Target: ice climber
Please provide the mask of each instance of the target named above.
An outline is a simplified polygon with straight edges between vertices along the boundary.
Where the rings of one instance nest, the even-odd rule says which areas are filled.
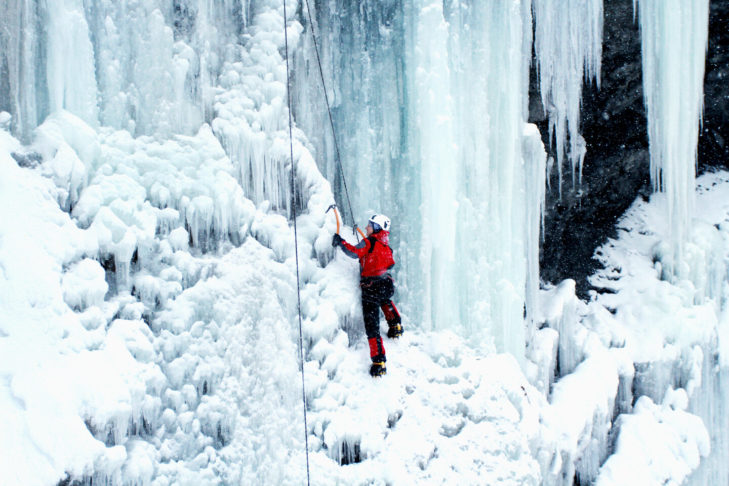
[[[383,311],[389,327],[387,334],[388,338],[399,338],[403,332],[400,315],[392,300],[394,293],[394,281],[388,271],[395,264],[389,242],[390,221],[387,216],[376,214],[369,219],[366,229],[367,237],[355,246],[348,243],[341,238],[339,234],[334,234],[332,241],[332,246],[341,247],[345,254],[353,258],[359,258],[361,273],[360,283],[365,331],[367,335],[372,363],[370,373],[373,377],[384,375],[386,371],[386,357],[379,329],[379,313],[378,306]]]

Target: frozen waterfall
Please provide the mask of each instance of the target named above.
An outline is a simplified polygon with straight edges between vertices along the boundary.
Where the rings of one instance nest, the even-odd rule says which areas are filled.
[[[14,426],[0,432],[0,443],[17,445],[18,455],[5,455],[0,462],[14,484],[125,484],[236,483],[291,483],[298,476],[303,453],[302,403],[294,385],[300,382],[294,327],[293,235],[288,219],[291,204],[283,33],[286,24],[294,44],[301,29],[295,18],[283,19],[281,1],[249,1],[41,2],[13,1],[0,3],[0,110],[0,160],[4,212],[0,229],[0,346],[3,356],[0,404]],[[331,226],[324,212],[333,199],[329,185],[317,169],[304,134],[296,129],[293,142],[300,230],[304,278],[310,280],[331,257]],[[321,306],[317,295],[309,296],[308,327]],[[337,326],[337,319],[322,311],[322,319]],[[6,130],[31,143],[23,145]]]
[[[32,1],[6,0],[0,4],[0,358],[0,409],[12,427],[0,427],[0,445],[19,444],[18,454],[0,456],[0,470],[11,470],[20,483],[141,484],[300,484],[304,467],[303,433],[308,434],[313,464],[322,483],[480,482],[508,474],[516,484],[571,485],[575,480],[615,486],[632,455],[633,436],[655,429],[667,434],[666,449],[681,443],[672,478],[712,481],[727,483],[721,462],[729,449],[726,403],[729,323],[726,257],[727,226],[720,211],[693,228],[690,219],[708,1],[639,0],[652,170],[655,187],[665,192],[671,223],[669,251],[652,212],[662,201],[640,202],[620,228],[624,238],[599,250],[606,268],[594,280],[606,291],[587,303],[577,299],[570,279],[552,289],[539,290],[539,245],[545,199],[546,152],[537,126],[527,123],[530,64],[534,50],[543,101],[560,168],[567,159],[578,184],[586,145],[578,130],[583,82],[600,84],[603,0],[469,0],[295,1],[269,0]],[[389,375],[378,383],[367,375],[355,262],[332,250],[333,217],[325,211],[336,197],[350,227],[378,211],[392,216],[398,295],[407,333],[400,341],[387,341]],[[290,160],[283,29],[288,29],[292,71],[294,161]],[[316,34],[343,166],[337,164],[311,33]],[[729,176],[706,184],[704,207],[717,208]],[[296,282],[291,204],[297,208],[302,281]],[[305,363],[298,363],[296,289],[300,285]],[[303,365],[310,422],[303,431],[299,365]],[[343,176],[348,179],[355,217],[344,206]],[[696,414],[711,428],[715,455],[707,459],[709,439]],[[680,281],[660,280],[660,269],[673,269]],[[647,453],[645,472],[661,463]],[[296,163],[295,198],[288,184]]]
[[[423,0],[404,4],[350,6],[319,3],[314,28],[320,35],[323,64],[341,147],[345,176],[357,182],[352,202],[362,222],[371,211],[382,211],[394,218],[393,236],[401,263],[398,278],[406,312],[425,329],[457,329],[523,357],[525,337],[525,302],[530,316],[538,283],[539,224],[543,197],[545,155],[537,132],[525,128],[532,25],[531,2],[444,2]],[[306,31],[297,65],[297,120],[314,142],[322,171],[330,176],[337,194],[342,194],[340,174],[334,159],[333,138],[326,128],[326,113],[311,41]]]

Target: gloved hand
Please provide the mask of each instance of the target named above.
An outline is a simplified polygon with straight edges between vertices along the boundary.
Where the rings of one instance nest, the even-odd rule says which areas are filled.
[[[332,246],[335,247],[340,246],[340,245],[343,240],[339,234],[337,233],[335,233],[332,238]]]

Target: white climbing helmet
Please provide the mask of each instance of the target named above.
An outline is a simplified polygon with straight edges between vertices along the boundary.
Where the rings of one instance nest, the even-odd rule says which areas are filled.
[[[371,216],[368,222],[372,227],[375,233],[380,230],[389,231],[391,222],[387,216],[379,214],[374,214],[376,215]]]

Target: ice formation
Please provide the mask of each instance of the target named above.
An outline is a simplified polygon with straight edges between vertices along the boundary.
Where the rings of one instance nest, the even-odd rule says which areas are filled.
[[[553,141],[557,156],[557,165],[561,192],[563,160],[570,160],[572,184],[581,183],[582,165],[586,151],[585,141],[580,134],[580,113],[583,82],[594,81],[599,89],[601,68],[603,17],[603,0],[532,0],[535,30],[534,46],[543,108],[549,119],[549,140]]]
[[[684,275],[686,270],[683,266],[683,247],[688,238],[693,206],[698,133],[703,111],[703,85],[708,33],[709,2],[705,0],[688,2],[675,0],[670,1],[634,0],[634,7],[639,14],[642,44],[643,81],[650,150],[650,172],[654,190],[665,192],[667,201],[667,218],[671,222],[670,249],[664,261],[668,275]]]
[[[293,236],[287,218],[292,198],[286,174],[291,170],[286,129],[285,76],[282,53],[284,21],[280,2],[259,2],[253,11],[247,2],[130,4],[66,2],[36,5],[29,1],[9,4],[2,40],[4,47],[34,41],[32,52],[3,56],[3,67],[14,62],[37,79],[28,90],[21,89],[24,73],[3,84],[3,102],[27,95],[41,101],[31,109],[21,102],[8,106],[16,117],[3,113],[3,127],[34,143],[24,146],[2,131],[3,206],[15,219],[3,218],[1,275],[3,284],[3,341],[2,404],[16,426],[2,435],[2,444],[18,444],[19,456],[5,456],[3,466],[16,484],[45,484],[63,481],[118,484],[208,484],[214,481],[287,483],[298,477],[303,458],[303,427],[298,425],[302,410],[295,387],[298,371],[292,327]],[[310,279],[313,268],[332,259],[327,238],[333,224],[323,213],[333,196],[305,146],[306,140],[298,130],[294,142],[302,253],[314,256],[304,264],[303,279]],[[48,332],[45,345],[31,338]],[[59,28],[68,22],[77,27],[72,32]],[[30,31],[14,30],[16,19]],[[298,23],[290,21],[294,40]],[[34,442],[39,453],[27,454]],[[278,467],[290,461],[296,469]],[[238,43],[245,28],[246,44]],[[13,253],[29,256],[20,262]],[[288,411],[271,416],[269,410]]]
[[[640,413],[647,412],[654,405],[660,405],[662,411],[643,415],[664,423],[675,423],[673,419],[660,417],[668,411],[685,412],[700,417],[709,434],[711,454],[703,459],[697,469],[692,447],[673,450],[691,467],[683,469],[680,477],[688,484],[722,484],[728,479],[726,469],[718,464],[729,446],[725,418],[727,363],[723,358],[725,354],[727,278],[729,272],[726,261],[714,257],[719,253],[726,255],[728,209],[724,185],[727,174],[706,174],[697,181],[697,204],[693,214],[692,239],[684,244],[687,254],[699,256],[691,259],[691,273],[672,284],[665,280],[661,261],[656,255],[657,247],[670,240],[671,226],[664,218],[666,203],[664,194],[654,194],[651,204],[636,202],[621,222],[621,238],[602,248],[597,255],[606,263],[606,269],[593,276],[594,285],[611,290],[598,296],[597,302],[614,312],[619,326],[614,327],[612,341],[619,343],[628,350],[636,367],[632,388],[635,397],[641,396],[653,402]],[[709,443],[699,430],[693,430],[690,436],[682,428],[673,431],[682,442],[695,443],[702,456],[708,453]],[[675,390],[684,390],[686,397],[676,401]],[[655,462],[664,452],[658,449],[655,457],[646,459]],[[645,472],[660,478],[666,471]],[[721,288],[717,295],[708,288]],[[616,463],[629,459],[614,458]]]

